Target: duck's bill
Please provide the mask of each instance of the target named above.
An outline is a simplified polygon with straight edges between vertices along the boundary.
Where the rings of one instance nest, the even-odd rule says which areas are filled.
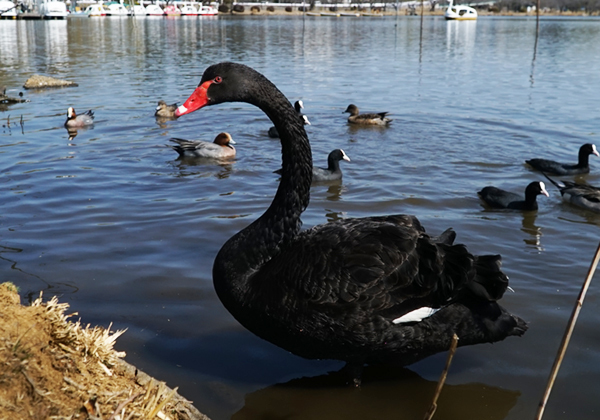
[[[175,114],[178,117],[195,111],[207,105],[209,101],[207,94],[207,89],[211,82],[210,81],[204,83],[196,88],[192,94],[184,103],[176,109]]]

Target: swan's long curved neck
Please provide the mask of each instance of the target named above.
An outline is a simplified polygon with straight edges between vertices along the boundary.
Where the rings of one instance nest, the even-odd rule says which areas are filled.
[[[312,179],[312,159],[310,145],[302,121],[293,107],[281,92],[265,78],[259,92],[255,92],[247,101],[258,107],[269,116],[279,133],[282,149],[282,174],[279,187],[271,204],[261,217],[227,241],[218,254],[213,267],[213,278],[217,292],[223,301],[222,293],[243,293],[248,279],[264,264],[277,254],[283,245],[297,235],[301,227],[300,216],[309,203],[310,186]]]

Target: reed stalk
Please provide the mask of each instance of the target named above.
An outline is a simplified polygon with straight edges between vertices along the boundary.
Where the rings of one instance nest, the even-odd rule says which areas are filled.
[[[574,307],[568,324],[552,368],[545,391],[539,405],[535,420],[541,420],[548,400],[559,369],[563,359],[573,331],[587,291],[596,268],[600,259],[600,244],[599,244],[591,264],[586,278],[584,282]]]
[[[457,347],[459,337],[454,333],[445,366],[443,370],[437,385],[431,406],[429,410],[425,414],[424,420],[431,420],[437,408],[437,401],[441,393],[443,387],[446,380],[449,369]]]

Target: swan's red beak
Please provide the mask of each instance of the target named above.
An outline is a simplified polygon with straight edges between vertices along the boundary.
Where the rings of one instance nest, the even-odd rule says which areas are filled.
[[[183,105],[179,106],[175,112],[175,116],[179,117],[197,110],[207,105],[209,101],[207,94],[207,90],[210,85],[213,81],[207,81],[196,88],[192,95],[187,99]]]

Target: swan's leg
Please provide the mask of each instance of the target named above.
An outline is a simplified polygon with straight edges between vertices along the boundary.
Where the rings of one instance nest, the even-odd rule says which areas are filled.
[[[363,362],[351,361],[353,362],[347,362],[345,366],[340,370],[346,375],[347,379],[347,383],[355,387],[361,387],[362,375],[364,364]]]

